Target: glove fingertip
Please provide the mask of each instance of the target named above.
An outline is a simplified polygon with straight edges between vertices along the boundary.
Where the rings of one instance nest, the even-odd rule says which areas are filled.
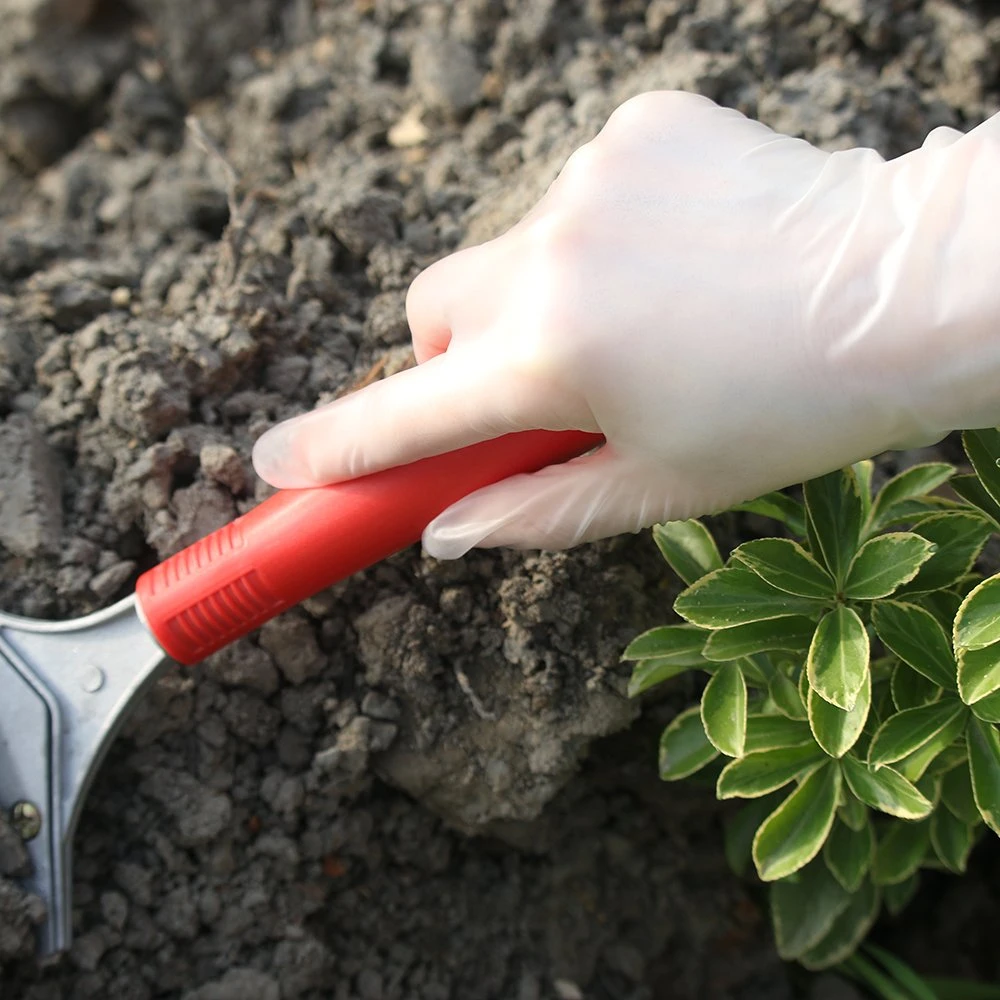
[[[430,522],[422,534],[422,546],[425,553],[433,558],[441,561],[458,559],[465,555],[488,536],[489,528],[485,529],[481,526],[471,526],[460,517],[455,516],[451,508]]]
[[[272,486],[283,489],[298,489],[317,485],[315,479],[311,478],[302,461],[296,459],[294,439],[296,432],[294,422],[286,422],[268,430],[255,442],[252,452],[252,462],[257,475]]]

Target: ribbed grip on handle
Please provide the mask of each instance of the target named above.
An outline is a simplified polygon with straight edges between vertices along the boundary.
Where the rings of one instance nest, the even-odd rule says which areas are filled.
[[[144,619],[164,650],[177,661],[191,665],[311,595],[417,541],[428,523],[454,502],[484,486],[578,456],[601,443],[601,436],[580,432],[534,431],[514,434],[343,483],[313,489],[280,491],[245,515],[170,558],[139,578],[136,593]]]

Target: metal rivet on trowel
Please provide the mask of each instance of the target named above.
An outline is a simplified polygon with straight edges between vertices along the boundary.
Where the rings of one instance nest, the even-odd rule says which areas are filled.
[[[11,826],[23,841],[29,841],[35,838],[41,830],[42,818],[40,810],[31,802],[22,801],[15,804],[11,811]]]
[[[89,693],[95,693],[101,689],[104,685],[105,677],[103,670],[99,667],[95,665],[87,665],[81,675],[80,682],[83,690]]]

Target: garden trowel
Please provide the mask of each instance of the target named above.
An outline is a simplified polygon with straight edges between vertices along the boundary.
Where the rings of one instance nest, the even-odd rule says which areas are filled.
[[[573,431],[536,431],[514,434],[351,481],[313,489],[281,491],[241,517],[141,575],[134,595],[101,612],[67,622],[46,622],[0,614],[0,804],[27,847],[33,869],[24,886],[46,902],[48,914],[41,931],[40,950],[47,954],[67,948],[71,935],[72,839],[87,790],[132,701],[170,660],[191,665],[315,593],[417,541],[430,520],[460,498],[486,485],[580,455],[602,442],[599,436]]]

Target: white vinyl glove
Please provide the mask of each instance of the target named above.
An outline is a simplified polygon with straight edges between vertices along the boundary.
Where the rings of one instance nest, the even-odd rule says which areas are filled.
[[[936,441],[952,429],[1000,424],[1000,115],[968,134],[937,128],[919,150],[887,163],[870,148],[828,154],[695,95],[661,91],[633,98],[616,111],[597,138],[576,152],[537,207],[504,236],[437,262],[413,282],[406,306],[419,365],[270,431],[258,441],[254,458],[259,475],[278,487],[301,487],[346,479],[518,430],[536,428],[600,431],[608,443],[591,455],[483,489],[447,509],[424,532],[425,548],[439,558],[457,557],[473,546],[564,547],[665,521],[706,514],[892,448]]]

